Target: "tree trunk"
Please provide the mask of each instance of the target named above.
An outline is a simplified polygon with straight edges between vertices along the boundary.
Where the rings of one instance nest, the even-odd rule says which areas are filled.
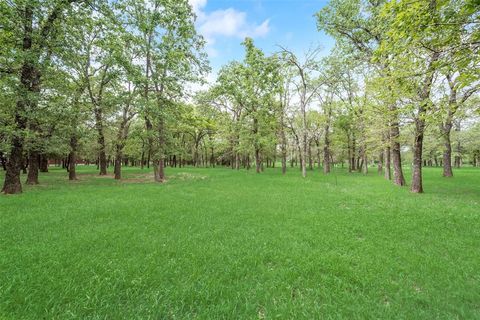
[[[21,87],[16,104],[14,121],[16,134],[13,135],[11,149],[6,166],[6,173],[2,192],[6,194],[15,194],[22,193],[22,186],[20,180],[20,171],[22,170],[23,152],[23,132],[26,128],[27,123],[25,117],[25,113],[30,106],[33,106],[34,103],[31,98],[36,70],[35,69],[35,64],[30,53],[32,46],[33,20],[33,8],[30,3],[25,6],[22,50],[25,56],[21,70],[20,82]]]
[[[253,130],[252,130],[254,137],[255,158],[256,169],[256,173],[260,173],[261,171],[261,167],[260,150],[260,146],[259,148],[257,133],[258,135],[258,120],[259,119],[255,118],[253,120]]]
[[[378,166],[377,171],[379,175],[382,175],[383,173],[383,168],[384,154],[385,153],[381,152],[379,154]]]
[[[120,180],[121,178],[121,169],[122,165],[121,160],[121,150],[120,153],[117,149],[117,151],[114,163],[114,179],[116,180]]]
[[[40,157],[39,168],[40,172],[47,173],[48,171],[48,158],[46,154],[41,154]]]
[[[69,180],[72,181],[77,180],[76,171],[76,160],[77,162],[76,156],[78,141],[78,140],[75,134],[71,136],[70,141],[70,151],[68,159],[69,166],[68,168],[69,176]]]
[[[99,148],[99,167],[100,171],[99,174],[102,175],[107,175],[107,168],[106,149],[104,132],[103,121],[103,117],[101,108],[97,107],[95,107],[95,115],[97,134],[98,134],[97,141]]]
[[[311,148],[311,143],[312,142],[308,143],[308,150],[309,166],[309,170],[313,170],[313,160]]]
[[[116,150],[115,158],[114,163],[114,178],[115,180],[119,180],[121,179],[121,175],[122,161],[123,155],[124,141],[126,138],[126,124],[127,120],[124,114],[124,118],[122,121],[117,135]]]
[[[352,144],[351,161],[351,170],[352,172],[356,170],[357,166],[356,165],[356,138],[354,134],[352,132]]]
[[[390,125],[391,152],[391,160],[393,163],[393,169],[394,177],[393,181],[395,185],[401,186],[405,186],[405,179],[403,173],[401,161],[401,149],[399,141],[398,141],[400,134],[398,121],[396,113],[397,110],[395,106],[391,106],[389,111],[395,113],[395,114]]]
[[[282,170],[282,174],[286,174],[287,166],[287,143],[284,126],[283,123],[283,116],[282,114],[281,133],[280,131],[281,137],[281,152]]]
[[[414,134],[415,138],[414,143],[413,168],[411,191],[415,193],[423,193],[422,168],[422,162],[423,144],[425,128],[425,117],[427,113],[427,109],[434,75],[434,64],[438,59],[441,53],[437,52],[434,52],[430,59],[428,70],[419,95],[420,103],[415,121],[415,130]]]
[[[300,150],[301,156],[301,165],[302,177],[306,178],[306,165],[307,149],[306,132],[306,128],[304,128],[304,133],[302,137],[302,149]]]
[[[240,158],[240,154],[237,152],[235,152],[235,169],[238,170],[240,169],[240,162],[241,162]]]
[[[391,151],[390,146],[387,146],[385,150],[385,179],[390,180],[391,180]]]
[[[255,159],[256,169],[256,173],[260,173],[261,171],[261,167],[260,150],[257,148],[255,148]]]
[[[424,135],[423,134],[424,125],[423,123],[424,121],[420,119],[417,120],[416,128],[413,155],[413,167],[412,180],[411,191],[415,193],[423,193],[422,176],[422,161],[423,139]]]
[[[330,156],[331,158],[330,151],[330,145],[329,132],[331,113],[331,108],[329,108],[329,110],[327,114],[327,120],[325,128],[324,141],[324,172],[325,174],[329,174],[331,170],[330,167]]]
[[[367,175],[368,173],[368,159],[365,151],[364,149],[363,160],[362,158],[363,166],[363,174]]]
[[[450,136],[452,124],[447,122],[444,127],[443,125],[442,127],[444,143],[443,162],[443,176],[446,177],[453,177],[452,165],[451,162],[452,152]]]
[[[165,181],[165,170],[164,172],[165,166],[165,154],[164,150],[165,146],[164,127],[163,119],[159,119],[158,132],[159,152],[159,156],[158,154],[159,159],[156,161],[156,165],[154,165],[154,180],[161,183]]]
[[[39,184],[38,176],[39,174],[39,153],[35,151],[31,151],[29,155],[28,162],[28,172],[27,177],[26,184],[31,185],[35,185]]]
[[[13,140],[12,149],[8,160],[6,164],[6,173],[3,187],[2,192],[6,194],[17,194],[22,192],[22,187],[20,179],[20,174],[22,167],[22,161],[23,157],[21,141],[20,137],[14,137]]]
[[[144,151],[145,145],[143,138],[142,141],[142,149],[141,156],[140,165],[142,170],[144,169],[145,155],[145,149]]]

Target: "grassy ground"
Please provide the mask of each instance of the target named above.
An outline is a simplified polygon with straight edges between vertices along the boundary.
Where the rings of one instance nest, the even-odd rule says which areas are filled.
[[[407,188],[395,187],[374,173],[367,176],[340,171],[327,177],[316,171],[303,180],[297,168],[283,177],[278,170],[269,169],[263,174],[225,169],[168,169],[169,181],[162,185],[151,183],[144,170],[127,168],[125,182],[97,176],[94,168],[80,168],[80,182],[67,182],[65,172],[55,169],[41,176],[42,185],[28,188],[21,196],[0,196],[0,318],[9,319],[256,319],[326,319],[330,318],[361,319],[387,318],[410,319],[480,319],[480,170],[468,169],[456,170],[454,179],[443,179],[439,169],[425,169],[425,195],[410,194]]]

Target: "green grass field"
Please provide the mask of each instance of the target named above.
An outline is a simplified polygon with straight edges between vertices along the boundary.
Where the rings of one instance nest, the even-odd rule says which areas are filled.
[[[136,168],[125,168],[123,182],[97,176],[95,168],[79,167],[80,181],[69,183],[64,171],[52,167],[50,173],[40,175],[42,185],[26,188],[21,196],[0,196],[0,319],[341,319],[480,319],[480,170],[468,168],[457,170],[453,179],[441,178],[441,169],[425,169],[425,195],[411,194],[407,188],[396,187],[373,172],[366,176],[340,171],[327,177],[318,171],[309,172],[309,177],[302,179],[298,169],[291,169],[285,177],[276,169],[267,169],[264,174],[220,168],[212,169],[167,169],[168,182],[162,185],[150,182],[147,171]]]

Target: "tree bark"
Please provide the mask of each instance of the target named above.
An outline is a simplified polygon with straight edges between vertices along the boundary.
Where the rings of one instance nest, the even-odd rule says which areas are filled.
[[[22,169],[23,155],[21,142],[21,138],[14,138],[12,146],[13,147],[10,153],[9,158],[6,164],[6,173],[3,187],[2,192],[6,194],[17,194],[22,192],[22,187],[20,179],[20,173]]]
[[[401,149],[399,141],[398,141],[400,134],[397,112],[397,108],[393,105],[390,106],[390,111],[392,114],[392,120],[390,126],[391,155],[391,160],[393,164],[393,172],[394,177],[393,181],[395,185],[401,186],[405,186],[405,179],[403,173],[401,161]]]
[[[116,154],[116,156],[114,162],[114,179],[116,180],[120,180],[121,178],[121,170],[122,164],[121,162],[122,152],[117,149]]]
[[[390,146],[387,146],[385,150],[385,179],[390,180],[391,180],[391,151]]]
[[[415,119],[415,130],[414,137],[415,135],[414,146],[413,165],[412,180],[411,191],[415,193],[423,193],[422,164],[423,143],[425,127],[425,115],[426,115],[429,102],[430,93],[434,75],[434,69],[433,65],[435,61],[437,61],[439,57],[439,53],[435,52],[430,59],[426,77],[423,83],[421,91],[419,92],[420,104],[418,110],[417,116]]]
[[[260,149],[257,136],[258,132],[258,119],[255,117],[253,120],[253,127],[252,132],[254,136],[255,159],[256,169],[256,173],[260,173],[261,172],[261,168]]]
[[[26,184],[31,185],[35,185],[39,184],[38,176],[39,174],[39,153],[35,151],[31,151],[29,155],[28,162],[28,172],[27,177]]]
[[[414,142],[413,159],[413,167],[412,180],[411,191],[415,193],[423,193],[422,174],[422,156],[424,132],[424,121],[419,119],[418,118],[416,125],[416,133]]]
[[[119,130],[117,135],[115,159],[114,162],[114,179],[119,180],[121,179],[121,171],[123,154],[123,150],[125,142],[126,136],[126,125],[127,120],[124,112],[124,116],[120,125]]]
[[[97,134],[98,134],[97,141],[99,148],[99,168],[100,170],[99,175],[107,175],[107,169],[106,148],[103,121],[103,116],[101,108],[97,107],[95,107],[95,115]]]
[[[16,104],[14,121],[15,125],[15,133],[12,139],[12,147],[8,159],[6,167],[6,173],[2,192],[6,194],[15,194],[22,193],[22,186],[20,180],[20,171],[22,170],[23,150],[23,132],[26,128],[27,122],[25,118],[25,114],[27,107],[33,103],[30,97],[35,70],[34,62],[30,60],[33,58],[27,54],[32,50],[33,16],[33,8],[31,4],[25,6],[24,19],[24,24],[22,49],[26,57],[22,66],[20,79],[21,87]]]
[[[47,173],[48,171],[48,156],[45,154],[40,154],[39,167],[40,172]]]

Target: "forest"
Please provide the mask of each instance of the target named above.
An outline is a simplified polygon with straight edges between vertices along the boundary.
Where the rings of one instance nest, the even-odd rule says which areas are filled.
[[[250,37],[244,40],[244,59],[223,65],[213,83],[204,82],[209,69],[204,40],[195,30],[195,16],[187,1],[125,1],[52,1],[2,2],[2,30],[0,156],[6,174],[2,192],[9,194],[22,193],[21,171],[27,172],[26,184],[39,184],[39,172],[48,172],[48,164],[54,162],[66,169],[70,180],[76,180],[76,163],[97,164],[100,176],[113,170],[115,179],[121,179],[122,166],[153,167],[155,182],[165,181],[164,166],[228,166],[235,169],[246,168],[261,173],[264,168],[281,164],[283,174],[290,167],[299,167],[303,177],[316,168],[328,174],[333,166],[348,167],[349,171],[377,170],[396,185],[405,186],[404,165],[412,168],[411,192],[422,193],[422,167],[442,165],[444,177],[452,177],[454,169],[463,165],[480,166],[479,83],[479,13],[475,1],[408,1],[393,2],[373,1],[334,1],[316,13],[317,26],[336,39],[336,45],[329,55],[319,57],[320,48],[313,47],[302,54],[296,54],[278,44],[278,52],[268,55],[258,48]],[[192,83],[204,84],[201,90],[192,90]]]
[[[317,35],[326,34],[335,44],[327,50],[312,37],[310,45],[299,50],[277,42],[271,50],[262,49],[254,35],[243,34],[240,57],[215,68],[210,64],[209,41],[199,26],[198,0],[0,0],[0,177],[3,181],[0,203],[0,259],[0,319],[22,319],[285,318],[480,318],[478,268],[480,176],[480,3],[475,0],[350,0],[310,1],[318,7],[305,18],[315,20]],[[305,1],[286,1],[293,9]]]

